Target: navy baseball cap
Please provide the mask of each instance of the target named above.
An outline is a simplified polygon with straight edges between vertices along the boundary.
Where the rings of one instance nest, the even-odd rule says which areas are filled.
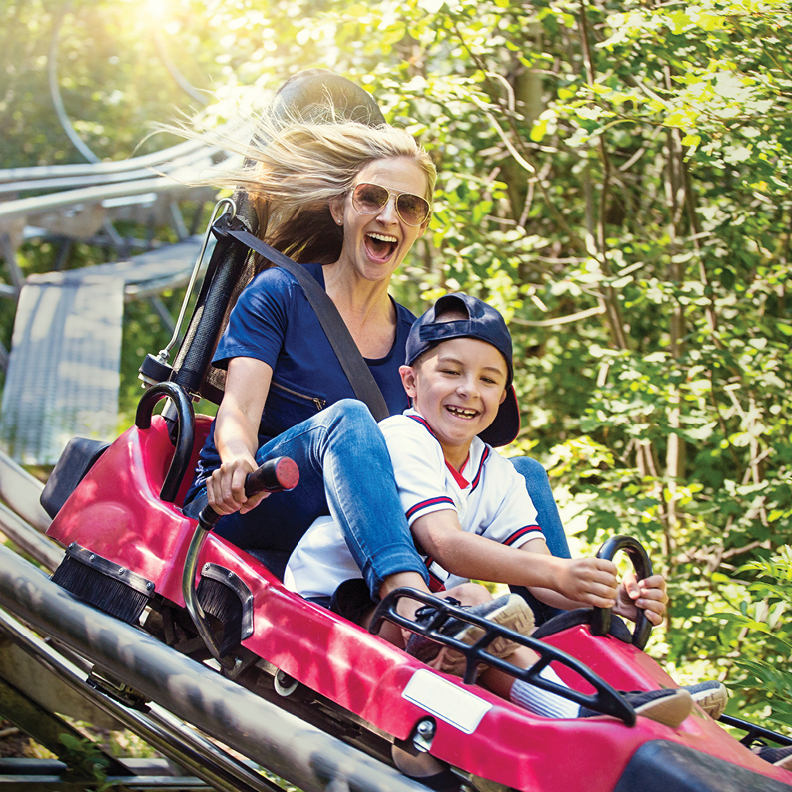
[[[493,423],[478,435],[483,441],[497,447],[508,444],[516,438],[520,427],[520,415],[513,383],[512,340],[504,319],[498,311],[479,299],[463,293],[452,293],[443,296],[412,325],[406,344],[406,365],[412,365],[420,355],[442,342],[455,338],[474,338],[491,344],[501,353],[507,363],[508,375],[506,386],[506,396]],[[467,320],[436,321],[436,317],[452,311],[458,311],[468,316]]]

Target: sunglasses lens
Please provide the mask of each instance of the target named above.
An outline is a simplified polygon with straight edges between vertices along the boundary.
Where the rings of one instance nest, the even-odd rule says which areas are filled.
[[[390,195],[387,189],[378,185],[366,183],[361,183],[354,188],[352,195],[352,202],[355,209],[360,213],[369,214],[377,212],[387,204]],[[429,203],[420,196],[408,193],[401,193],[396,200],[396,210],[400,218],[407,224],[413,226],[420,225],[428,218],[430,211]]]
[[[386,189],[377,185],[363,183],[357,186],[353,193],[353,203],[357,211],[368,214],[379,210],[388,202],[388,193]]]
[[[397,204],[397,209],[404,222],[410,225],[419,225],[425,221],[429,212],[429,206],[427,201],[419,196],[407,193],[403,193],[398,197]]]

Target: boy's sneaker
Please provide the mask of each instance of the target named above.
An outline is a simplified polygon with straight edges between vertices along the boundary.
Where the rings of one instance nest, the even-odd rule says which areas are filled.
[[[500,625],[522,635],[530,635],[535,626],[533,612],[524,599],[517,594],[509,594],[475,606],[463,606],[468,613]],[[463,676],[466,666],[466,658],[462,653],[438,643],[427,636],[412,634],[404,650],[409,654],[443,672]],[[482,628],[450,617],[438,630],[440,634],[455,638],[469,645],[475,644],[485,633]],[[508,657],[519,645],[499,635],[486,648],[486,652],[498,658]],[[416,623],[429,624],[436,614],[436,609],[430,605],[416,611]],[[450,600],[452,604],[460,604],[454,600]]]
[[[683,688],[645,691],[622,692],[621,694],[633,708],[636,714],[674,728],[680,725],[690,713],[693,703],[691,695]],[[603,714],[581,706],[579,717],[583,718],[597,716]]]
[[[778,767],[788,770],[792,770],[792,746],[788,746],[780,748],[767,746],[763,746],[757,749],[754,749],[758,756],[764,760]]]
[[[712,718],[717,720],[725,710],[728,699],[728,692],[726,687],[720,682],[716,680],[711,680],[681,687],[691,695],[693,702],[699,705],[705,713]]]

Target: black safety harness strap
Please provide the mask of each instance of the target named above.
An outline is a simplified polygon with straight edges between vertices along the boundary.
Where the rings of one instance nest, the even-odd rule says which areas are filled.
[[[390,415],[381,392],[336,307],[325,291],[304,267],[252,234],[239,219],[225,215],[213,226],[217,234],[230,236],[266,258],[270,262],[285,269],[295,277],[314,311],[358,400],[366,404],[375,420],[379,422]]]

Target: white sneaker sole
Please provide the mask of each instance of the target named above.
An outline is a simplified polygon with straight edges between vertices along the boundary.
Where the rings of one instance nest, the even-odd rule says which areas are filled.
[[[693,702],[692,698],[686,690],[678,689],[675,695],[666,696],[650,701],[634,709],[636,714],[674,728],[678,727],[690,714]]]
[[[728,700],[728,693],[724,685],[722,687],[691,694],[694,702],[708,715],[712,718],[717,720],[726,708]]]
[[[524,599],[518,595],[511,593],[501,606],[485,616],[487,620],[511,630],[521,635],[530,635],[535,627],[534,615],[530,607]],[[444,672],[459,675],[464,673],[466,662],[464,654],[445,647],[438,656],[439,664],[435,667]],[[487,653],[499,658],[509,657],[520,645],[504,637],[498,636],[484,649]],[[469,626],[455,637],[469,645],[476,643],[484,634],[484,630],[476,625]]]

